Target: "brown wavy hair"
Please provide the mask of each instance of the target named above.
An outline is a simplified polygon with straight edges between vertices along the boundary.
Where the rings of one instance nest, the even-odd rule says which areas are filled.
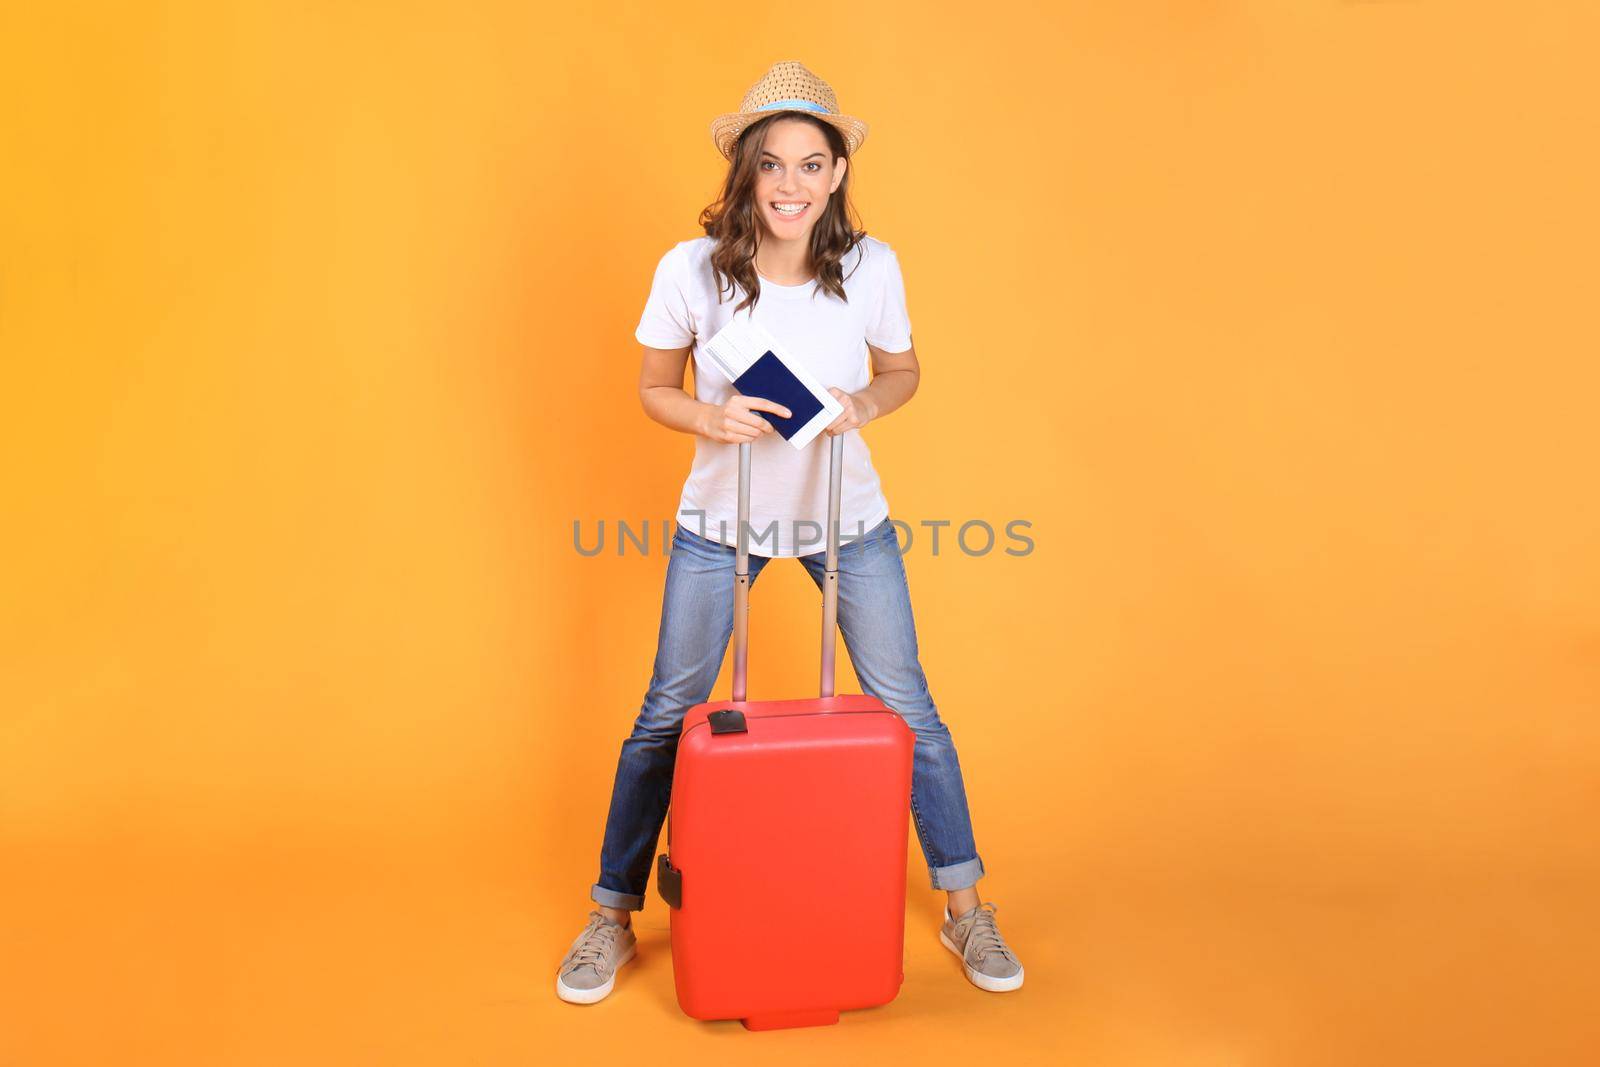
[[[756,304],[761,290],[754,261],[761,223],[755,197],[760,161],[768,131],[776,119],[801,119],[822,130],[834,159],[848,156],[841,133],[831,125],[801,113],[785,112],[759,120],[743,131],[735,143],[719,200],[702,210],[699,221],[715,243],[711,261],[720,304],[725,280],[731,295],[735,281],[747,294],[733,311]],[[817,291],[828,291],[848,303],[843,284],[842,258],[867,235],[852,223],[852,217],[859,221],[848,197],[855,160],[850,159],[844,176],[810,233],[810,258],[818,283]]]

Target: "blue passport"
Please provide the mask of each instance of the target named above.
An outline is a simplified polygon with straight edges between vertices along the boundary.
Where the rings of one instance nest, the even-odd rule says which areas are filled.
[[[823,406],[812,393],[770,349],[752,363],[743,373],[733,380],[734,387],[743,395],[759,397],[773,401],[789,409],[792,417],[786,418],[771,412],[758,411],[786,440],[790,439],[823,410]]]

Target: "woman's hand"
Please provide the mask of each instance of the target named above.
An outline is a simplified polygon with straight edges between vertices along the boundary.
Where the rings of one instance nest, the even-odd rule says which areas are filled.
[[[767,420],[754,412],[765,411],[787,418],[791,417],[790,409],[767,399],[735,393],[722,405],[709,405],[704,415],[701,434],[717,442],[735,444],[749,443],[766,434],[775,432],[775,427]]]
[[[850,430],[860,428],[876,417],[877,412],[875,402],[864,392],[850,394],[837,387],[830,387],[829,391],[842,406],[844,410],[824,431],[828,436],[837,436]]]

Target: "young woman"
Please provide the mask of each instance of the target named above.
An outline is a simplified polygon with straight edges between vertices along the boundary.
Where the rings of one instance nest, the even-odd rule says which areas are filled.
[[[1007,991],[1022,985],[1023,969],[996,929],[993,903],[981,903],[976,884],[986,871],[976,850],[957,752],[929,694],[919,655],[899,540],[859,428],[907,403],[920,376],[896,253],[850,223],[849,166],[868,129],[860,120],[839,114],[832,89],[797,62],[778,63],[747,93],[740,111],[713,121],[713,140],[730,163],[720,200],[700,217],[707,236],[679,243],[661,258],[636,336],[644,347],[639,395],[650,418],[696,437],[696,456],[683,490],[667,573],[654,671],[631,734],[622,744],[589,919],[558,968],[557,993],[564,1000],[591,1004],[611,993],[617,969],[634,957],[630,911],[642,909],[654,850],[668,806],[679,731],[686,709],[709,699],[733,629],[738,444],[752,443],[749,585],[771,558],[797,556],[821,589],[825,554],[820,536],[827,518],[828,448],[793,449],[758,412],[790,415],[780,404],[741,395],[696,349],[743,309],[785,343],[845,409],[825,433],[845,436],[839,546],[838,623],[862,689],[902,715],[915,732],[911,810],[933,887],[949,894],[940,941],[962,959],[967,979],[984,990]],[[697,356],[694,397],[682,387],[690,355]]]

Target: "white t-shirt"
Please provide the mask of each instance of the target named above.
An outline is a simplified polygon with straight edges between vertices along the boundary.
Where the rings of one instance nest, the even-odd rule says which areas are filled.
[[[782,286],[760,277],[761,293],[752,318],[784,343],[790,354],[814,374],[822,386],[858,392],[871,382],[869,343],[888,353],[904,352],[911,347],[911,331],[899,261],[889,245],[867,235],[844,255],[841,266],[848,303],[823,289],[814,280],[798,286]],[[750,553],[772,558],[824,552],[831,436],[821,434],[800,451],[773,432],[754,440],[751,450]],[[701,354],[701,345],[725,326],[745,294],[736,283],[719,304],[710,258],[715,241],[707,236],[680,242],[662,256],[635,337],[645,346],[662,349],[694,348],[696,398],[720,406],[736,391],[719,369]],[[681,495],[677,520],[681,526],[712,541],[733,547],[737,538],[738,446],[697,436],[695,457]],[[860,431],[844,434],[839,543],[844,544],[874,528],[890,513]]]

